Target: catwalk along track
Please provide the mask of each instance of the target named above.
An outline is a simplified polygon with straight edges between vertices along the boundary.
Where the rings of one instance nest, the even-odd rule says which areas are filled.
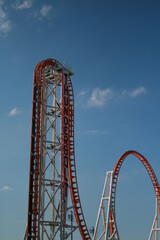
[[[26,233],[24,239],[28,240],[35,239],[33,240],[59,239],[63,240],[73,236],[73,232],[78,228],[83,240],[87,240],[91,239],[88,231],[83,212],[79,194],[76,170],[74,143],[74,97],[71,79],[72,72],[57,61],[53,59],[49,59],[39,62],[34,70],[33,87],[32,120],[31,132],[30,163],[29,188],[28,203],[28,217]],[[76,223],[68,222],[67,217],[70,212],[74,213]],[[69,193],[70,191],[70,202],[68,201]]]

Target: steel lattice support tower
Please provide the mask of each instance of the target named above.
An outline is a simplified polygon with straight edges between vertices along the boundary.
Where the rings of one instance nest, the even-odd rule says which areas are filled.
[[[90,239],[87,227],[85,221],[81,205],[76,174],[74,144],[74,99],[72,83],[70,78],[72,72],[54,59],[48,59],[37,64],[34,74],[33,91],[32,119],[31,136],[30,170],[29,183],[28,214],[27,231],[26,229],[25,239],[30,240],[32,239],[37,240],[68,239],[78,227],[82,237],[82,239]],[[77,224],[68,224],[66,217],[67,212],[72,209],[73,209]],[[68,204],[68,199],[69,191],[70,189],[71,203],[70,207]]]
[[[108,172],[107,172],[103,190],[99,208],[95,229],[94,233],[93,240],[98,240],[102,239],[107,240],[120,240],[117,227],[116,224],[115,218],[115,214],[114,214],[111,202],[111,193],[113,182],[113,176],[114,172],[112,171]],[[103,225],[102,226],[101,230],[100,228],[100,225]],[[101,220],[102,222],[102,224],[101,224]]]

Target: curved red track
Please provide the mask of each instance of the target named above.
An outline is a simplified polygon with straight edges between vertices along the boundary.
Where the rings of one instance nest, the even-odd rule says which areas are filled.
[[[28,240],[31,239],[32,232],[36,238],[33,239],[37,239],[38,235],[38,226],[39,196],[39,175],[40,153],[40,145],[41,123],[41,115],[42,87],[42,71],[46,66],[50,66],[61,65],[63,69],[63,67],[60,63],[53,59],[49,59],[39,62],[36,67],[34,72],[33,93],[32,117],[31,136],[31,142],[30,165],[29,190],[28,205],[28,215],[27,232]],[[69,101],[68,105],[69,109],[68,113],[69,123],[69,141],[68,145],[69,151],[68,172],[69,176],[70,191],[72,203],[74,207],[74,212],[77,224],[78,224],[81,236],[83,240],[87,240],[91,239],[86,225],[80,200],[76,172],[75,158],[74,141],[74,99],[72,83],[69,76],[67,79],[68,83],[68,95]],[[64,102],[62,98],[62,110]]]
[[[127,157],[129,155],[133,155],[137,157],[143,165],[148,173],[151,180],[152,184],[154,188],[155,194],[158,200],[159,208],[159,213],[160,211],[160,188],[158,180],[155,174],[153,169],[145,157],[141,154],[140,153],[133,150],[128,150],[130,151],[127,151],[121,155],[116,164],[113,171],[114,171],[113,178],[113,182],[111,194],[111,199],[112,207],[114,215],[115,215],[115,206],[116,190],[119,173],[122,165],[124,161]],[[113,224],[110,228],[111,232],[113,232],[114,228]]]
[[[69,120],[70,118],[69,125],[69,157],[68,169],[69,173],[69,183],[72,187],[70,189],[72,204],[75,206],[74,211],[75,216],[76,220],[80,227],[80,232],[83,240],[84,239],[91,239],[88,231],[81,205],[79,193],[78,186],[76,171],[75,159],[74,140],[74,97],[72,83],[70,79],[69,79],[68,83],[69,93]]]
[[[42,71],[45,66],[49,66],[62,65],[55,60],[51,59],[47,59],[37,64],[34,72],[33,95],[32,119],[31,136],[31,143],[30,166],[29,191],[28,209],[28,213],[27,236],[31,236],[31,232],[33,232],[36,240],[37,239],[38,233],[37,228],[38,230],[39,192],[39,175],[40,153],[40,145],[41,123],[41,116],[42,80]],[[68,170],[70,189],[71,200],[74,207],[74,212],[77,224],[78,224],[81,236],[83,240],[89,240],[91,239],[88,231],[83,212],[80,199],[77,180],[75,159],[74,140],[74,97],[72,83],[70,77],[67,78],[68,92],[68,97],[69,99],[68,104],[69,112],[68,110],[69,128],[69,136],[68,145],[69,153]],[[113,183],[111,193],[111,197],[112,209],[115,216],[115,206],[116,190],[119,173],[122,165],[124,161],[128,155],[133,155],[137,157],[141,162],[144,166],[148,173],[154,188],[155,194],[158,200],[159,208],[160,212],[160,189],[158,181],[156,176],[151,166],[145,157],[136,151],[131,150],[124,153],[118,160],[114,168]],[[111,234],[114,230],[115,226],[111,224],[110,225]],[[63,100],[62,98],[62,110],[63,108]],[[28,238],[28,240],[32,238]]]

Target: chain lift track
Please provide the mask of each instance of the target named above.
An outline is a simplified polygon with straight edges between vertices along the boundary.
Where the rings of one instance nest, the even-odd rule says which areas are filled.
[[[70,77],[72,73],[56,60],[48,59],[37,64],[34,72],[33,87],[32,121],[31,132],[30,172],[29,179],[28,213],[27,228],[24,239],[33,240],[57,239],[57,232],[60,231],[59,239],[63,240],[68,238],[71,234],[66,235],[65,229],[70,229],[66,222],[66,216],[68,209],[73,209],[77,225],[74,229],[79,228],[80,233],[83,240],[89,240],[91,239],[86,225],[80,200],[76,172],[74,142],[74,99],[72,83]],[[56,168],[55,159],[59,152],[60,159],[60,174]],[[67,206],[68,188],[70,188],[70,192],[72,204],[70,207]],[[55,203],[55,196],[59,190],[60,201],[56,207]],[[46,179],[48,176],[47,170],[51,166],[52,177],[50,179]],[[60,128],[59,133],[56,129],[56,122],[59,117],[60,121]],[[60,88],[61,92],[58,101],[56,94],[56,88]],[[48,106],[48,98],[53,95],[52,106]],[[47,142],[47,135],[50,130],[55,132],[49,135],[48,136],[52,139]],[[47,212],[50,205],[51,212],[51,218]],[[50,162],[46,164],[46,156],[48,156]],[[55,74],[58,79],[56,83],[54,83],[55,79]],[[46,196],[49,199],[45,206]],[[58,177],[58,181],[55,177],[56,173]],[[47,127],[47,122],[49,122],[49,127]],[[52,155],[50,155],[49,150],[51,150]],[[52,187],[49,192],[48,187]],[[48,225],[50,230],[47,230]]]

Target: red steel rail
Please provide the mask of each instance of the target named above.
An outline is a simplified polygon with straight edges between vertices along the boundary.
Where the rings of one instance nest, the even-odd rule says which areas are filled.
[[[129,150],[122,154],[118,160],[114,168],[113,182],[111,194],[111,199],[112,207],[114,215],[115,215],[115,206],[116,190],[119,173],[122,165],[124,161],[127,157],[129,155],[133,155],[137,157],[143,165],[147,171],[152,182],[156,197],[157,197],[158,200],[159,210],[160,213],[160,188],[158,180],[155,174],[153,169],[147,160],[143,155],[138,152],[133,150]],[[111,224],[110,227],[111,233],[113,233],[114,229],[115,226]],[[111,217],[110,220],[112,220]]]
[[[86,240],[91,239],[88,231],[84,216],[82,208],[79,194],[77,178],[76,171],[75,157],[74,142],[74,97],[72,83],[70,79],[68,80],[69,100],[69,161],[68,165],[69,177],[69,183],[71,186],[70,191],[72,203],[74,207],[74,212],[77,223],[79,225],[80,229],[80,233],[82,237],[83,240]]]
[[[47,59],[38,63],[36,67],[34,72],[33,91],[32,116],[31,136],[30,165],[29,185],[28,206],[27,234],[27,239],[29,240],[33,239],[38,240],[38,225],[39,203],[39,179],[40,163],[40,159],[41,123],[41,117],[42,87],[42,71],[46,66],[50,66],[61,65],[60,63],[55,60],[51,59]],[[69,137],[68,142],[69,154],[68,169],[70,188],[71,199],[74,206],[74,212],[77,224],[78,224],[81,236],[83,240],[91,239],[88,231],[86,223],[84,217],[80,200],[77,180],[76,171],[75,161],[74,140],[74,100],[73,89],[72,84],[70,78],[68,78],[68,87],[69,109],[68,113],[69,121]],[[62,98],[62,105],[65,103]],[[64,169],[64,166],[61,166],[61,169]],[[62,135],[62,140],[64,137]],[[60,162],[63,164],[63,161]],[[63,110],[64,106],[62,106]]]

